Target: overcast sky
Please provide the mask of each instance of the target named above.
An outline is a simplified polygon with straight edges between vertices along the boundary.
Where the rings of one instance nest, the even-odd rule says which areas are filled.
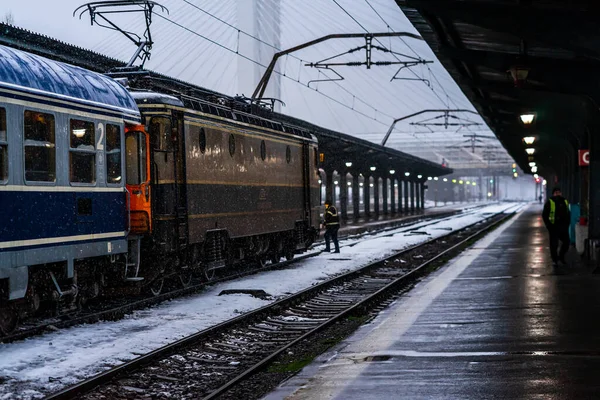
[[[169,13],[156,13],[152,27],[154,43],[151,59],[145,67],[231,95],[244,94],[249,96],[264,68],[237,55],[236,51],[260,64],[268,64],[275,49],[237,32],[238,28],[283,49],[332,33],[349,33],[401,31],[417,32],[392,0],[165,0],[159,2],[169,8]],[[386,61],[407,60],[414,56],[436,62],[428,67],[419,66],[400,72],[399,76],[410,80],[391,80],[399,66],[357,67],[338,67],[334,70],[345,78],[336,82],[309,82],[334,77],[334,73],[305,66],[305,62],[315,62],[363,45],[364,39],[327,42],[282,59],[275,69],[286,77],[279,76],[281,90],[278,95],[286,104],[281,111],[326,127],[379,143],[393,119],[428,108],[473,108],[425,42],[412,39],[386,38],[376,43],[401,54],[398,58],[373,50],[373,60]],[[3,0],[0,6],[0,17],[11,12],[15,25],[126,61],[131,57],[136,47],[119,33],[91,24],[87,13],[81,20],[72,16],[74,9],[83,4],[81,0]],[[459,146],[467,139],[462,135],[475,133],[492,136],[486,125],[447,129],[415,127],[408,122],[399,126],[387,145],[440,162],[444,156],[448,159],[470,158],[468,149],[448,148],[449,143]],[[126,18],[117,18],[118,23],[139,34],[143,33],[143,20],[141,15],[128,14]],[[338,57],[334,61],[364,61],[364,50]],[[484,123],[478,116],[463,115],[474,122]],[[498,142],[482,139],[494,146]],[[413,80],[420,77],[428,82]]]

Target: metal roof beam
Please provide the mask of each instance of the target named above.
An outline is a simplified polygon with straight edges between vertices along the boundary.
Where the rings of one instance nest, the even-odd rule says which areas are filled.
[[[564,49],[574,51],[581,55],[591,58],[600,59],[600,52],[594,39],[597,33],[597,21],[594,13],[586,10],[577,10],[572,2],[570,7],[553,8],[529,4],[485,2],[473,0],[396,0],[400,6],[415,8],[420,12],[467,23],[520,38],[551,44]],[[573,32],[573,26],[578,26],[577,35],[565,35],[564,32]]]

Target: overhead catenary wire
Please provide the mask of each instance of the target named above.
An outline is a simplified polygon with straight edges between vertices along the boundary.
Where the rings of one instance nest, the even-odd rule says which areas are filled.
[[[220,47],[264,68],[267,68],[267,66],[245,55],[238,53],[214,40],[211,39],[180,24],[163,15],[157,14],[156,16],[169,22],[185,30],[210,42],[215,45]],[[325,93],[314,89],[303,83],[299,82],[288,76],[283,75],[280,71],[274,71],[274,73],[299,84],[322,95],[323,96],[336,103],[363,116],[383,125],[387,125],[383,122],[378,120],[367,114],[352,108],[352,107]],[[393,117],[386,114],[387,118],[393,119]]]
[[[451,101],[456,108],[461,108],[449,95],[442,84],[439,81],[436,75],[431,70],[430,66],[426,65],[424,66],[429,70],[430,76],[434,78],[446,96],[448,101],[448,105]],[[392,29],[388,23],[368,0],[364,0],[368,5],[374,12],[386,25],[388,29]],[[399,38],[404,44],[404,45],[412,51],[415,55],[419,57],[418,52],[413,49],[403,38]],[[414,72],[413,70],[413,74],[418,75]]]
[[[362,24],[336,0],[331,0],[355,22],[366,32],[370,31]],[[440,101],[446,106],[448,106],[439,95],[437,92],[433,91],[433,92]],[[423,79],[410,68],[407,69],[412,72],[415,76],[421,79]],[[375,39],[381,46],[385,46],[384,45],[379,39],[375,38]],[[392,57],[393,55],[399,62],[400,60],[396,55],[392,53]],[[385,20],[384,21],[388,27],[390,26],[385,21]],[[419,56],[418,53],[417,56]],[[404,41],[403,42],[406,44]]]
[[[211,17],[242,34],[250,38],[275,50],[280,51],[283,49],[279,46],[276,46],[254,35],[244,31],[240,29],[234,25],[222,19],[187,0],[182,0],[197,10]],[[346,88],[334,81],[331,81],[335,84],[342,90],[352,96],[354,100],[358,101],[376,111],[375,107],[372,107],[369,102],[362,99],[351,92]],[[307,62],[307,61],[293,54],[286,55],[297,60],[303,63]],[[393,117],[384,113],[381,114],[393,119]],[[280,73],[281,76],[287,77],[286,73]],[[355,110],[351,105],[350,110]],[[378,123],[379,121],[375,119]],[[296,80],[299,81],[299,78]]]
[[[323,29],[335,32],[352,32],[355,21],[340,17],[342,10],[334,2],[319,2],[320,14],[312,15],[315,9],[307,4],[294,1],[282,1],[281,11],[273,14],[269,8],[273,1],[260,2],[255,18],[261,21],[253,38],[237,30],[235,20],[240,17],[237,1],[227,0],[218,3],[196,0],[165,0],[173,5],[170,18],[189,29],[185,30],[157,17],[156,53],[150,61],[161,72],[205,86],[226,93],[234,93],[241,81],[231,78],[242,65],[258,65],[264,69],[265,60],[257,56],[289,45],[323,35]],[[436,95],[442,95],[444,104],[455,102],[454,97],[462,98],[454,86],[446,87],[449,76],[439,74],[435,65],[437,77],[430,77],[436,91],[423,90],[422,83],[406,81],[401,86],[389,84],[385,77],[388,73],[385,68],[370,70],[367,75],[362,69],[349,68],[342,73],[346,79],[339,84],[335,83],[319,84],[319,91],[294,90],[289,83],[289,76],[306,88],[306,82],[314,78],[317,71],[301,67],[301,59],[314,59],[316,54],[332,54],[340,51],[340,43],[333,42],[305,53],[289,56],[289,61],[276,68],[278,79],[283,75],[281,89],[289,109],[299,117],[308,118],[358,136],[363,131],[373,131],[372,120],[381,123],[401,109],[411,110],[429,108],[440,100]],[[406,25],[399,9],[381,1],[351,2],[351,7],[340,0],[349,12],[370,31],[375,31],[379,22],[391,17],[390,24],[383,22],[388,30],[400,30]],[[413,53],[428,54],[422,42],[404,44]],[[227,51],[207,40],[193,40],[191,36],[197,37],[196,32],[225,46]],[[215,17],[199,18],[199,10],[191,5],[191,1]],[[404,135],[398,135],[391,146],[398,146]],[[393,38],[395,51],[402,47],[402,43]],[[250,42],[260,43],[252,51],[246,46]],[[433,73],[421,65],[423,72],[415,70],[420,75]],[[253,61],[247,61],[236,54],[240,52]],[[336,101],[326,105],[322,101],[330,101],[332,96]],[[240,37],[245,41],[244,45],[239,43]],[[181,50],[178,55],[176,48]]]

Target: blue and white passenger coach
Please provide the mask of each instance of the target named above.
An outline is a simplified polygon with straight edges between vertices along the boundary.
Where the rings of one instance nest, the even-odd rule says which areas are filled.
[[[145,177],[145,140],[138,107],[128,91],[114,80],[99,74],[0,45],[0,331],[10,329],[16,314],[35,312],[46,299],[72,305],[74,298],[97,296],[109,265],[117,259],[117,255],[127,253],[127,241],[130,225],[128,205],[132,202],[131,194],[126,189],[126,184],[140,184]],[[150,215],[144,217],[149,226]]]

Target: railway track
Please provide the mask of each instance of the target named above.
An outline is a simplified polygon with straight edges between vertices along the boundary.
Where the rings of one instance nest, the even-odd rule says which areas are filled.
[[[342,320],[351,316],[363,315],[388,303],[413,284],[435,262],[445,258],[511,216],[505,211],[469,226],[402,251],[390,257],[334,278],[264,307],[192,335],[102,373],[52,395],[48,399],[69,399],[82,397],[90,400],[111,398],[201,398],[210,399],[218,397],[235,388],[248,378],[265,368],[295,345],[304,341]]]
[[[156,296],[151,295],[141,296],[135,296],[131,298],[109,299],[102,303],[96,302],[80,311],[49,318],[34,318],[22,325],[16,332],[0,338],[0,343],[9,343],[25,339],[51,331],[56,331],[78,325],[93,323],[104,320],[117,320],[134,311],[146,308],[170,300],[202,291],[208,286],[234,279],[276,269],[284,269],[300,261],[320,254],[320,251],[297,256],[294,260],[281,262],[274,264],[269,264],[263,267],[248,268],[241,271],[231,268],[229,274],[209,281],[196,279],[187,287],[174,289]],[[370,235],[383,233],[405,227],[409,227],[417,223],[428,221],[428,223],[419,225],[423,227],[457,215],[458,211],[454,210],[430,216],[416,215],[410,218],[401,220],[399,224],[373,232],[365,233]],[[479,207],[467,210],[463,215],[473,212]]]

